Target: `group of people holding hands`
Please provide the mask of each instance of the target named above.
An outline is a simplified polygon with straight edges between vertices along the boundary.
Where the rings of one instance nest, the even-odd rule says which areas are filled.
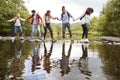
[[[18,14],[12,19],[7,21],[9,22],[13,21],[15,22],[14,29],[14,37],[16,34],[17,29],[21,30],[20,31],[20,36],[22,36],[23,30],[22,31],[21,21],[26,21],[30,19],[33,19],[31,20],[32,28],[31,37],[32,39],[34,35],[34,31],[36,27],[37,28],[38,34],[38,38],[41,39],[40,24],[43,23],[44,27],[44,39],[45,41],[47,30],[47,28],[50,32],[50,35],[52,40],[54,41],[55,40],[53,36],[53,32],[50,24],[51,23],[51,19],[56,19],[62,21],[62,37],[64,41],[65,39],[65,32],[67,27],[70,37],[71,41],[73,40],[72,37],[72,33],[70,23],[70,18],[72,18],[74,22],[75,21],[79,19],[81,20],[81,25],[83,30],[81,42],[82,41],[85,39],[85,41],[89,42],[88,39],[88,26],[91,26],[90,21],[90,16],[92,12],[93,14],[94,10],[91,8],[87,8],[84,14],[81,16],[75,19],[74,18],[65,8],[65,6],[62,6],[62,11],[60,20],[58,17],[55,17],[51,16],[51,12],[52,11],[48,10],[47,11],[44,15],[42,20],[42,17],[34,10],[32,10],[31,13],[32,13],[28,18],[24,19],[20,17],[20,14]]]

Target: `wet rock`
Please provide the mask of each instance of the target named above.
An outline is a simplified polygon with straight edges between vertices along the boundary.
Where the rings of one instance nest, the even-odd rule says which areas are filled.
[[[113,42],[114,45],[120,45],[120,42]]]
[[[103,44],[103,42],[98,41],[94,41],[90,43],[97,44]]]
[[[107,36],[98,36],[96,37],[100,38],[111,41],[115,41],[120,42],[120,37]]]

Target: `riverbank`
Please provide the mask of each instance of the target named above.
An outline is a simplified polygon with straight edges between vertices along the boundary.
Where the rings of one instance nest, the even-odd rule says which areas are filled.
[[[120,37],[107,36],[97,36],[97,38],[106,39],[104,40],[113,41],[120,42]]]

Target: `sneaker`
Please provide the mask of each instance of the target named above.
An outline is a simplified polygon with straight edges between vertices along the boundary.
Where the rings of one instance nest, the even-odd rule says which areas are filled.
[[[15,37],[13,37],[11,39],[13,43],[15,41]]]
[[[11,37],[12,40],[16,39],[14,38],[16,37]]]
[[[80,42],[84,42],[84,39],[81,39]]]
[[[24,37],[21,37],[21,40],[24,40]]]
[[[12,39],[12,42],[16,41]]]
[[[89,40],[87,39],[85,39],[85,42],[89,42]]]
[[[88,48],[88,45],[90,44],[82,44],[85,50],[85,48]]]
[[[21,40],[21,44],[22,43],[26,40],[22,39],[24,40]]]

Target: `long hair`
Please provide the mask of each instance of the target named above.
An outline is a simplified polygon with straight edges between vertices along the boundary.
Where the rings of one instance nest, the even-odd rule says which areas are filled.
[[[49,18],[50,14],[50,10],[46,10],[48,11],[45,13],[45,16],[48,16]]]
[[[62,13],[65,13],[65,6],[62,6]]]
[[[85,14],[88,14],[89,15],[94,12],[93,8],[88,7],[85,12]]]

